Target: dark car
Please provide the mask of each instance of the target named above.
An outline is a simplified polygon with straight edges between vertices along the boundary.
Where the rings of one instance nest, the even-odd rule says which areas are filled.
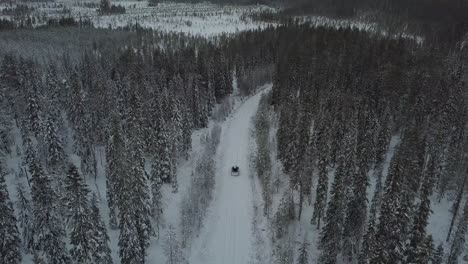
[[[231,175],[234,176],[238,176],[240,173],[240,171],[238,166],[233,166],[231,170]]]

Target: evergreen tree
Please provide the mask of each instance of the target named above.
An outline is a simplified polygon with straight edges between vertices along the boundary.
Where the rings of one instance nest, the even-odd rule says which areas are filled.
[[[413,260],[409,261],[406,262],[408,263],[423,264],[429,263],[433,259],[434,247],[432,235],[429,235],[424,238],[422,243],[421,243],[417,246],[415,254],[416,256]]]
[[[154,171],[155,173],[154,177],[159,177],[163,182],[168,183],[172,181],[173,173],[173,169],[171,151],[171,145],[169,141],[168,131],[166,125],[165,121],[161,118],[159,121],[160,132],[158,133],[157,146],[158,150],[157,157],[154,161]]]
[[[111,255],[111,250],[109,247],[109,243],[110,241],[105,224],[101,218],[98,205],[97,196],[93,193],[91,201],[91,215],[90,219],[94,227],[95,232],[94,236],[98,245],[94,251],[94,263],[99,264],[111,264],[113,263]]]
[[[323,218],[326,206],[327,197],[328,189],[328,177],[327,166],[326,162],[325,155],[321,155],[318,165],[319,172],[318,185],[317,183],[316,196],[314,206],[314,210],[311,222],[317,224],[317,229],[320,229],[321,219]]]
[[[41,107],[39,94],[38,89],[35,82],[38,80],[30,79],[27,82],[28,87],[27,88],[27,108],[26,108],[28,124],[28,130],[30,135],[39,136],[42,131],[42,121],[43,121],[41,117],[42,111]]]
[[[5,180],[5,175],[3,171],[0,171],[0,246],[0,262],[6,264],[20,264],[22,259],[21,254],[21,241],[20,234],[17,227],[16,222],[17,220],[14,213],[13,205],[10,199]]]
[[[368,184],[367,169],[367,163],[363,156],[365,153],[360,152],[361,157],[358,157],[358,168],[353,178],[352,192],[353,194],[347,203],[346,216],[343,234],[344,238],[343,253],[346,254],[350,262],[351,262],[356,255],[359,254],[361,241],[364,231],[366,221],[367,209],[367,188]]]
[[[297,264],[308,264],[309,262],[309,254],[308,250],[310,246],[310,244],[307,240],[307,238],[304,238],[304,240],[299,249],[299,255],[297,260]]]
[[[331,198],[328,204],[327,213],[326,211],[325,225],[321,233],[320,243],[319,245],[322,250],[319,260],[319,262],[324,264],[331,263],[329,264],[336,263],[337,256],[341,250],[341,243],[343,232],[345,217],[345,202],[348,198],[347,189],[350,188],[350,181],[355,172],[355,168],[354,164],[356,141],[355,118],[352,118],[349,123],[347,132],[344,138],[343,148],[339,154],[337,168],[335,174],[335,180],[332,186],[331,193]]]
[[[124,264],[133,263],[144,263],[146,255],[146,250],[149,245],[150,236],[155,234],[151,224],[151,209],[147,185],[146,174],[144,170],[144,162],[142,141],[141,118],[141,108],[139,99],[135,93],[131,97],[130,102],[129,119],[128,123],[130,131],[128,155],[128,170],[129,176],[125,177],[122,182],[122,190],[119,208],[120,222],[120,233],[119,242],[121,262]]]
[[[404,232],[404,225],[408,220],[408,216],[404,213],[403,202],[403,170],[399,155],[402,153],[397,153],[393,159],[390,171],[387,177],[379,221],[376,236],[376,246],[370,253],[371,256],[370,263],[383,264],[395,263],[395,261],[401,261],[403,257],[403,245],[402,232]]]
[[[112,121],[111,135],[110,136],[107,151],[106,185],[107,186],[106,193],[109,209],[110,229],[117,229],[117,210],[120,205],[120,195],[116,195],[122,192],[123,184],[123,180],[126,174],[126,157],[125,140],[122,134],[120,124],[115,116]]]
[[[433,255],[432,260],[432,264],[442,264],[443,262],[444,254],[444,250],[443,245],[444,244],[440,243],[437,248]]]
[[[159,227],[162,219],[163,211],[162,196],[161,189],[162,185],[162,181],[155,170],[158,169],[154,167],[154,163],[153,162],[151,177],[151,187],[152,197],[151,210],[151,214],[155,223],[157,237],[159,237]]]
[[[183,254],[183,252],[180,243],[177,238],[174,227],[170,226],[167,233],[163,247],[167,260],[166,261],[167,264],[186,264],[188,263]]]
[[[17,191],[17,204],[19,219],[18,217],[19,226],[22,231],[22,242],[23,248],[28,252],[33,250],[34,240],[34,218],[32,210],[31,200],[28,193],[25,191],[24,186],[19,182],[16,189]]]
[[[465,202],[463,213],[458,223],[453,239],[448,256],[447,264],[454,264],[458,263],[458,259],[460,255],[462,252],[465,242],[465,237],[468,227],[468,202]]]
[[[426,228],[431,211],[430,206],[430,196],[432,193],[434,183],[435,171],[435,163],[434,159],[430,159],[429,164],[424,182],[421,189],[420,201],[419,207],[414,217],[412,229],[410,235],[410,242],[406,249],[406,259],[407,263],[425,263],[421,261],[426,259],[427,252],[425,252],[427,244]]]
[[[343,206],[345,191],[344,181],[345,173],[345,165],[343,157],[341,157],[338,166],[339,166],[335,174],[335,178],[330,193],[331,197],[329,202],[324,221],[324,226],[321,232],[319,247],[322,250],[319,258],[319,263],[324,264],[332,264],[336,263],[338,255],[341,249],[341,239],[344,217]]]
[[[64,150],[60,139],[57,134],[57,127],[52,118],[50,117],[46,119],[45,134],[45,140],[48,144],[47,159],[47,165],[53,168],[61,165],[64,161]]]
[[[288,238],[288,240],[284,243],[277,243],[276,247],[273,253],[275,260],[274,264],[289,264],[293,263],[294,253],[293,246],[290,238]]]
[[[274,217],[273,224],[274,232],[277,239],[282,238],[287,232],[287,227],[290,221],[294,220],[295,215],[294,208],[293,199],[290,190],[286,190],[281,198],[279,206],[277,211]]]
[[[358,263],[361,264],[369,264],[371,258],[372,260],[375,256],[376,240],[376,229],[375,216],[371,216],[368,223],[367,227],[367,231],[363,237],[362,242],[361,251],[358,258]]]
[[[34,248],[43,252],[46,258],[46,262],[52,264],[66,264],[70,263],[70,259],[67,253],[65,244],[63,240],[65,236],[65,232],[57,214],[57,195],[51,187],[51,180],[49,176],[45,174],[37,158],[34,158],[29,167],[31,175],[31,182],[32,184],[31,193],[33,204],[34,226],[35,244]]]
[[[96,231],[91,220],[90,215],[91,214],[88,197],[89,191],[78,170],[74,165],[70,165],[65,182],[65,189],[67,193],[65,204],[68,210],[68,224],[71,229],[70,236],[70,241],[71,247],[70,252],[73,262],[78,263],[89,263],[93,261],[93,257],[97,248],[98,243],[95,236]]]

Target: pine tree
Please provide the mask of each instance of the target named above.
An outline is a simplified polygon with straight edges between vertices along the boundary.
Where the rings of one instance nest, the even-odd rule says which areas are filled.
[[[35,264],[46,264],[46,263],[42,257],[40,256],[39,255],[37,251],[34,251],[33,253],[33,257],[32,262]]]
[[[284,243],[277,243],[276,247],[273,253],[275,260],[274,264],[289,264],[293,263],[294,253],[293,246],[290,238],[287,239],[289,240]]]
[[[311,223],[317,223],[317,229],[320,229],[321,219],[323,218],[326,206],[327,197],[328,189],[328,174],[326,160],[324,155],[321,155],[318,165],[319,173],[318,183],[317,185],[313,216],[312,215]]]
[[[154,167],[155,177],[159,177],[163,182],[168,183],[172,181],[173,173],[173,168],[171,154],[171,145],[169,141],[169,138],[165,121],[161,118],[159,121],[160,132],[158,133],[157,146],[158,150],[157,157],[154,161]]]
[[[16,189],[17,191],[17,204],[19,219],[18,217],[19,226],[22,231],[22,241],[23,249],[27,252],[33,250],[34,240],[34,227],[33,229],[34,222],[34,218],[32,210],[31,200],[28,193],[25,191],[24,186],[19,182]]]
[[[0,171],[0,246],[0,262],[6,264],[20,264],[22,259],[21,254],[21,241],[20,234],[17,227],[16,222],[17,220],[14,213],[13,205],[10,199],[5,180],[5,175],[3,171]]]
[[[70,165],[65,182],[65,189],[67,193],[65,204],[68,210],[68,224],[71,229],[70,236],[70,241],[71,247],[70,252],[73,262],[78,263],[89,263],[93,261],[93,257],[98,243],[95,236],[95,229],[90,218],[90,209],[88,197],[89,191],[78,170],[74,165]]]
[[[387,177],[379,221],[376,236],[376,247],[370,253],[371,256],[370,263],[383,264],[395,263],[395,261],[401,261],[403,257],[403,245],[402,232],[404,232],[404,226],[407,221],[408,216],[404,213],[403,202],[403,170],[399,156],[402,153],[397,153],[393,159],[390,171]]]
[[[447,243],[450,239],[451,234],[457,218],[459,213],[460,208],[462,204],[463,195],[465,190],[465,186],[468,178],[468,173],[465,173],[465,175],[463,178],[463,183],[459,186],[455,200],[455,201],[452,205],[451,210],[450,210],[452,214],[451,220],[449,228],[447,235],[446,241]]]
[[[345,222],[343,234],[344,238],[343,252],[348,258],[350,263],[356,255],[359,254],[360,250],[361,239],[363,235],[365,226],[367,211],[367,192],[366,192],[368,184],[367,169],[367,163],[361,155],[359,162],[359,168],[353,178],[353,183],[352,190],[353,194],[347,205]]]
[[[341,249],[341,237],[344,219],[343,204],[345,192],[344,180],[345,174],[344,167],[345,163],[343,158],[341,158],[338,165],[339,166],[335,174],[335,178],[330,193],[331,197],[329,202],[324,221],[324,226],[321,234],[319,248],[322,250],[319,258],[319,263],[324,264],[332,264],[336,263],[338,254]]]
[[[349,194],[350,182],[355,171],[354,161],[355,155],[356,139],[355,120],[356,122],[355,115],[348,124],[348,129],[344,139],[344,145],[338,157],[338,162],[335,174],[335,180],[332,186],[331,193],[331,198],[329,202],[324,223],[325,225],[321,233],[320,243],[319,245],[322,251],[318,261],[323,264],[328,264],[336,263],[337,256],[341,250],[341,243],[343,232],[345,217],[345,202]]]
[[[119,225],[120,232],[118,245],[119,247],[119,253],[122,264],[135,264],[144,263],[144,257],[140,254],[145,250],[140,247],[142,246],[138,237],[138,232],[134,223],[133,215],[126,210],[120,210],[119,213],[120,218]]]
[[[163,211],[162,196],[161,189],[162,185],[162,181],[155,170],[158,169],[154,167],[154,163],[153,162],[151,177],[151,187],[152,197],[151,210],[151,214],[155,223],[157,237],[159,237],[159,227],[162,219]]]
[[[119,242],[121,262],[124,264],[135,263],[144,263],[146,255],[146,250],[149,245],[150,236],[154,235],[154,231],[151,224],[151,213],[150,198],[148,192],[146,174],[144,168],[143,146],[141,124],[141,108],[139,99],[135,93],[131,95],[128,126],[130,130],[129,133],[128,155],[127,162],[129,176],[125,177],[122,182],[122,190],[119,208],[120,222],[120,233]]]
[[[309,254],[308,249],[309,251],[310,244],[307,240],[307,238],[304,238],[304,240],[299,249],[299,255],[297,260],[297,264],[308,264],[309,262]]]
[[[170,225],[167,233],[163,247],[167,260],[166,261],[167,264],[186,264],[188,263],[183,254],[183,252],[180,243],[177,238],[174,227]]]
[[[27,87],[27,108],[26,108],[28,124],[28,130],[30,135],[39,136],[42,131],[42,120],[41,116],[42,112],[40,101],[39,93],[35,83],[34,84],[35,80],[30,79],[27,83],[29,87]]]
[[[111,255],[111,250],[109,246],[110,239],[107,233],[107,229],[104,222],[102,221],[98,205],[97,196],[93,193],[91,201],[91,215],[90,219],[94,227],[95,232],[94,236],[96,240],[97,244],[93,258],[94,258],[94,263],[99,264],[111,264],[113,263]]]
[[[444,248],[442,243],[440,243],[437,248],[433,255],[432,260],[432,264],[441,264],[443,263],[444,253]]]
[[[118,228],[117,221],[117,211],[120,204],[120,195],[116,195],[122,192],[123,184],[123,180],[126,174],[126,157],[125,140],[122,134],[120,124],[115,116],[112,121],[111,135],[110,136],[107,151],[106,183],[107,188],[106,193],[109,209],[110,228],[114,230]]]
[[[430,204],[430,196],[432,193],[434,183],[435,171],[435,163],[434,159],[430,159],[429,164],[425,178],[422,186],[421,191],[420,199],[421,201],[414,217],[412,229],[410,233],[410,242],[406,249],[406,259],[407,263],[423,263],[421,259],[425,259],[426,252],[421,252],[421,248],[425,248],[427,242],[426,229],[428,222],[429,217],[431,213]]]
[[[188,159],[192,146],[192,137],[191,139],[192,133],[192,124],[190,121],[188,110],[185,110],[186,112],[184,116],[183,122],[182,137],[182,150],[183,154],[185,157],[185,159]]]
[[[361,264],[369,264],[371,259],[375,258],[376,238],[375,216],[371,216],[370,218],[367,226],[367,230],[364,236],[363,235],[361,250],[358,259],[358,263]]]
[[[31,193],[33,204],[34,226],[35,244],[34,248],[41,251],[45,254],[47,261],[45,262],[52,264],[66,264],[70,263],[70,259],[67,253],[63,239],[65,236],[65,232],[57,214],[57,195],[51,187],[51,180],[49,176],[45,174],[39,162],[35,157],[30,165],[31,181],[32,184]]]
[[[468,227],[468,202],[465,202],[463,213],[458,223],[450,249],[448,256],[447,264],[454,264],[458,263],[458,259],[461,253],[462,253],[463,247],[465,243],[465,235],[467,231]]]
[[[416,256],[413,260],[409,261],[405,262],[407,263],[416,264],[425,264],[430,263],[433,257],[434,246],[433,241],[432,235],[429,235],[424,238],[422,242],[417,246],[415,254]]]
[[[48,144],[47,159],[47,165],[53,168],[61,165],[64,161],[64,150],[60,139],[57,134],[57,127],[52,118],[50,117],[46,119],[45,134],[45,140]]]

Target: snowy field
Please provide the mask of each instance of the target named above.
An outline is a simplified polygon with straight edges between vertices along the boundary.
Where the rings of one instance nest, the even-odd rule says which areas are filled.
[[[28,3],[27,5],[35,8],[32,15],[36,17],[35,21],[35,25],[41,25],[46,23],[48,18],[73,17],[77,19],[89,19],[93,23],[95,27],[106,28],[116,28],[135,25],[136,23],[145,28],[150,28],[164,32],[177,32],[203,36],[212,36],[224,33],[235,33],[241,31],[265,27],[271,23],[252,21],[248,15],[266,10],[276,11],[269,7],[260,5],[256,6],[223,6],[207,3],[192,4],[174,3],[161,3],[154,7],[149,7],[146,1],[123,1],[121,2],[112,2],[112,4],[125,6],[126,10],[126,14],[98,15],[96,6],[99,2],[80,2],[80,4],[72,2],[39,3],[41,4]],[[8,4],[4,4],[0,9],[8,8]]]

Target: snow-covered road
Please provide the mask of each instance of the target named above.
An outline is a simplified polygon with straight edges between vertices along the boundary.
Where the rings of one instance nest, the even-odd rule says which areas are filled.
[[[250,98],[241,105],[223,125],[223,133],[217,155],[217,165],[215,198],[211,207],[211,213],[199,238],[193,245],[190,260],[190,264],[247,264],[254,252],[252,248],[253,242],[252,228],[253,210],[251,181],[249,175],[249,142],[251,119],[256,113],[259,101],[263,92],[260,92]],[[230,170],[233,165],[239,165],[240,171],[240,176],[231,176]]]

